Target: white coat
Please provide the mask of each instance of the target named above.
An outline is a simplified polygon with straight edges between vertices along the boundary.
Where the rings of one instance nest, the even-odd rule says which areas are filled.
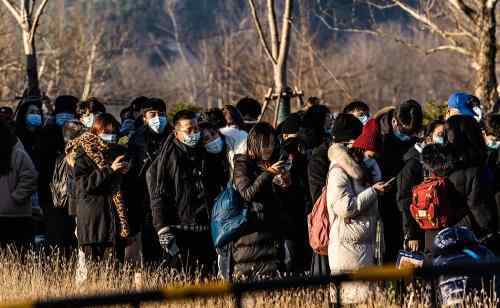
[[[364,169],[349,155],[345,146],[341,144],[333,144],[328,151],[330,162],[330,170],[328,175],[327,194],[327,201],[330,224],[330,230],[328,251],[329,263],[332,274],[351,272],[363,267],[374,265],[376,244],[377,224],[379,217],[377,192],[369,185],[363,184]],[[342,303],[357,303],[365,301],[369,292],[369,285],[365,283],[355,283],[351,284],[344,284],[342,289]]]

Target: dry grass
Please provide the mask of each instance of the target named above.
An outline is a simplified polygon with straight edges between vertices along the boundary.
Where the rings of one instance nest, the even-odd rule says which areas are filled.
[[[37,299],[106,293],[111,292],[134,290],[135,286],[133,282],[135,271],[130,268],[103,263],[92,266],[89,271],[88,282],[78,287],[75,282],[75,271],[76,257],[65,258],[59,253],[54,251],[44,254],[30,252],[23,257],[9,249],[2,249],[0,253],[0,303],[12,302],[20,300]],[[302,308],[317,307],[328,307],[328,301],[329,293],[327,288],[299,289],[281,292],[251,294],[244,297],[244,307],[298,307]],[[163,286],[209,283],[211,279],[202,279],[196,275],[189,275],[164,268],[147,269],[142,272],[144,288],[148,289]],[[234,307],[234,302],[232,298],[227,297],[205,300],[195,300],[166,304],[144,305],[144,307]],[[370,303],[363,306],[370,307],[399,307],[395,299],[393,288],[375,293]],[[423,294],[422,289],[417,287],[415,291],[408,290],[405,300],[405,307],[428,307],[429,297]],[[481,300],[475,299],[470,301],[471,307],[495,307],[488,296]]]

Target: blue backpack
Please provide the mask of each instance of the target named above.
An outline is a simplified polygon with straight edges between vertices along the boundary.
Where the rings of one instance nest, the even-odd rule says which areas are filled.
[[[211,235],[215,247],[221,247],[238,238],[243,233],[248,222],[248,209],[243,206],[241,198],[239,194],[231,183],[229,183],[224,191],[221,192],[216,199],[212,210],[211,221]]]

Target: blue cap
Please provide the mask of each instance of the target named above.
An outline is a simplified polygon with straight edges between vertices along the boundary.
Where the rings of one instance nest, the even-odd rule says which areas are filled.
[[[473,106],[469,103],[472,101],[473,96],[467,93],[460,92],[456,92],[451,95],[448,100],[448,108],[453,108],[458,110],[461,115],[470,116],[474,117],[479,115],[477,115],[473,110]]]

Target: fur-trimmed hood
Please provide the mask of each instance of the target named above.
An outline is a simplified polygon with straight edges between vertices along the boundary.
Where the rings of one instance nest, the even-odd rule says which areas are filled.
[[[351,177],[356,180],[362,180],[364,176],[364,173],[362,168],[349,154],[345,145],[338,143],[333,143],[330,147],[328,151],[328,157],[331,163],[333,163],[338,166]]]

